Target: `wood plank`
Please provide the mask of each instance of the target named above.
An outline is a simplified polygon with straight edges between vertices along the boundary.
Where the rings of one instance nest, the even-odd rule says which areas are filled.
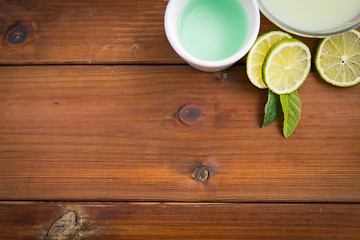
[[[263,110],[267,97],[267,90],[260,90],[251,85],[246,76],[244,66],[235,66],[224,72],[214,73],[199,72],[186,65],[180,66],[45,66],[0,67],[0,200],[133,200],[178,201],[285,201],[358,202],[360,198],[360,100],[359,95],[360,85],[345,89],[337,88],[319,79],[316,73],[312,73],[299,91],[303,104],[303,111],[299,126],[288,140],[283,137],[281,131],[281,119],[261,130]]]
[[[56,63],[80,63],[84,64],[95,63],[147,63],[151,62],[164,63],[172,60],[177,62],[181,61],[172,50],[167,41],[163,28],[163,16],[167,1],[151,0],[117,1],[105,0],[82,0],[78,1],[66,0],[57,0],[53,1],[39,0],[12,1],[0,0],[0,34],[5,34],[14,26],[24,26],[28,31],[28,38],[21,44],[10,44],[6,41],[2,41],[0,45],[0,64],[33,64]]]
[[[219,204],[205,203],[201,204],[157,203],[77,203],[13,202],[7,203],[3,201],[0,205],[0,234],[3,239],[19,240],[24,239],[53,239],[62,240],[75,239],[82,240],[101,239],[105,240],[126,239],[252,239],[301,240],[308,239],[320,240],[343,239],[351,240],[359,239],[360,233],[360,206],[353,204]]]
[[[163,15],[168,1],[154,0],[113,1],[109,0],[80,0],[76,1],[68,0],[40,0],[36,1],[30,0],[16,1],[0,0],[0,33],[4,38],[0,45],[0,64],[4,65],[11,64],[69,64],[73,63],[88,64],[102,64],[107,63],[111,64],[146,63],[156,64],[161,63],[184,63],[172,49],[165,36],[163,24]],[[12,44],[6,41],[6,34],[15,27],[22,27],[22,31],[27,31],[27,37],[22,44]],[[262,16],[260,34],[270,31],[279,29]],[[317,39],[300,38],[313,50]],[[245,57],[240,62],[244,63]]]

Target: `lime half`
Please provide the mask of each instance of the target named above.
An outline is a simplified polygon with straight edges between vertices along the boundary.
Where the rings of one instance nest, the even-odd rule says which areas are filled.
[[[357,30],[352,30],[344,33],[326,38],[320,41],[319,45],[317,46],[315,58],[315,66],[321,77],[330,84],[341,87],[347,87],[352,86],[360,82],[360,34]]]
[[[309,48],[305,44],[298,40],[294,39],[286,39],[280,41],[272,46],[266,56],[264,62],[262,69],[262,77],[268,88],[275,93],[280,95],[283,94],[288,94],[297,90],[305,80],[309,73],[311,65],[311,54]]]
[[[246,64],[246,68],[247,74],[251,82],[257,87],[262,89],[267,88],[263,81],[262,76],[262,66],[266,55],[269,50],[273,45],[281,40],[286,39],[293,38],[289,34],[279,31],[273,31],[263,35],[258,38],[250,50],[247,57]]]

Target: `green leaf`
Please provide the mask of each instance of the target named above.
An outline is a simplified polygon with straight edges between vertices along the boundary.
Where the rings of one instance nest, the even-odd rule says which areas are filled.
[[[270,124],[280,117],[283,111],[282,108],[280,100],[280,96],[278,94],[274,93],[269,89],[268,92],[268,100],[265,106],[265,110],[264,121],[262,127],[264,127]]]
[[[301,102],[300,97],[297,92],[298,91],[292,92],[294,93],[280,95],[280,99],[284,115],[283,133],[286,138],[287,138],[292,134],[299,122],[301,113]]]

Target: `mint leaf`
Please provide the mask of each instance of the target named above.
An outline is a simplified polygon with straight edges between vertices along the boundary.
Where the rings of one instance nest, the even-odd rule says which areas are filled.
[[[283,111],[282,108],[280,100],[280,96],[278,94],[274,93],[269,89],[268,92],[268,100],[265,106],[265,112],[264,119],[262,127],[264,127],[270,124],[280,117]]]
[[[297,92],[298,91],[292,92],[294,93],[280,95],[280,99],[284,115],[283,133],[286,138],[287,138],[292,134],[299,122],[301,113],[301,102],[300,97]]]

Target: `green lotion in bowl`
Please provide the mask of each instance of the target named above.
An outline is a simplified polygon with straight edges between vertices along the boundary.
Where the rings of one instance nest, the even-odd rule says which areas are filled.
[[[183,11],[178,29],[181,42],[183,46],[189,53],[202,60],[215,61],[224,59],[230,57],[238,51],[244,43],[248,32],[248,21],[246,13],[241,4],[236,0],[193,0],[195,1],[190,1]]]

